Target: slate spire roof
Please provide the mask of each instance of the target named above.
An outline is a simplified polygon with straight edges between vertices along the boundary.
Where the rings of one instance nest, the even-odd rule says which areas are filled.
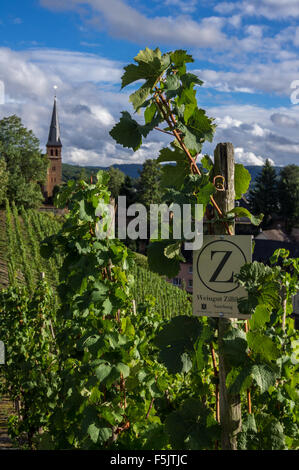
[[[54,146],[55,147],[62,147],[62,145],[60,137],[60,129],[58,115],[56,97],[55,95],[51,122],[48,139],[47,146],[48,147]]]

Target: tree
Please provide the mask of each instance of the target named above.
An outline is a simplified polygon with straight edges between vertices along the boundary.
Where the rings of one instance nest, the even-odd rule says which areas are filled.
[[[84,167],[80,169],[79,178],[77,179],[81,180],[88,181],[88,176],[85,168]]]
[[[0,157],[0,179],[1,183],[0,190],[0,205],[3,204],[5,198],[6,198],[8,179],[8,174],[6,170],[6,163],[4,159]]]
[[[8,175],[7,196],[10,201],[14,201],[18,206],[31,207],[37,207],[43,200],[41,187],[45,183],[48,161],[47,157],[41,153],[39,146],[39,142],[31,130],[26,129],[17,115],[4,118],[0,121],[0,155],[5,159]]]
[[[261,171],[256,178],[255,183],[253,189],[249,193],[249,199],[251,207],[252,212],[256,214],[259,213],[263,213],[264,215],[262,226],[264,228],[268,227],[274,214],[278,214],[278,188],[277,175],[275,169],[271,164],[269,160],[267,159]]]
[[[157,160],[149,159],[143,163],[143,167],[140,173],[139,185],[139,202],[143,204],[148,208],[150,207],[150,204],[157,204],[161,203],[162,195],[161,183],[162,171],[160,163],[157,162]]]
[[[125,180],[125,175],[122,171],[117,168],[114,168],[114,166],[110,167],[108,171],[110,178],[108,185],[109,191],[111,192],[111,196],[115,199],[117,198],[120,192],[120,190]]]
[[[278,185],[279,197],[280,208],[281,216],[284,218],[287,231],[291,231],[292,227],[299,226],[299,166],[295,165],[288,165],[283,168],[280,172]]]
[[[119,195],[120,194],[122,196],[126,196],[126,201],[128,207],[132,204],[136,203],[138,197],[136,180],[135,180],[127,174],[123,183],[120,189]]]

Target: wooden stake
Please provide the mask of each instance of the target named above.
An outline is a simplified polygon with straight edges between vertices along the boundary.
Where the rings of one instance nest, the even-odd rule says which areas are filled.
[[[241,404],[240,395],[230,395],[226,386],[226,379],[231,367],[224,358],[223,349],[223,338],[230,327],[236,323],[236,319],[219,318],[218,338],[219,344],[219,381],[220,403],[220,421],[222,430],[221,441],[221,446],[222,450],[237,450],[237,435],[241,430],[242,421],[241,420]],[[217,145],[214,153],[215,159],[215,173],[224,177],[225,181],[224,191],[220,191],[215,195],[215,199],[218,206],[223,214],[234,208],[235,204],[234,171],[234,149],[232,143],[221,143]],[[214,225],[215,234],[225,234],[226,230],[222,223]],[[234,223],[230,223],[230,233],[235,234]]]

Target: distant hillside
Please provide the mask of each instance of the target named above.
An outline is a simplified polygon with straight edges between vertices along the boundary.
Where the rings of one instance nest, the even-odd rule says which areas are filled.
[[[246,169],[250,172],[251,176],[251,184],[255,180],[257,175],[261,172],[262,168],[262,166],[245,166]],[[276,171],[277,174],[279,174],[279,173],[282,168],[283,167],[274,167]]]
[[[62,167],[63,177],[63,181],[66,181],[70,179],[77,178],[81,175],[84,170],[85,174],[89,177],[96,174],[100,170],[108,170],[110,167],[90,166],[80,166],[67,164],[63,164]],[[110,166],[120,169],[124,173],[129,176],[133,178],[139,178],[139,172],[142,168],[142,164],[115,164]],[[262,167],[260,166],[245,166],[250,173],[252,178],[252,183],[256,177],[261,171]],[[280,171],[281,167],[275,167],[277,173],[281,172]]]
[[[84,171],[87,176],[95,175],[99,170],[108,170],[110,167],[92,166],[81,166],[66,164],[62,164],[62,177],[65,182],[69,180],[69,179],[78,178]],[[142,170],[142,164],[114,164],[113,167],[120,169],[124,173],[129,176],[133,178],[138,178],[139,176],[138,170]]]

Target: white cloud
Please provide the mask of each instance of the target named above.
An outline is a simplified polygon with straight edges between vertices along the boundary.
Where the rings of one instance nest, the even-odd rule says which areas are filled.
[[[192,13],[196,10],[197,4],[198,3],[197,0],[164,0],[165,7],[166,6],[177,7],[184,13]]]
[[[210,152],[218,142],[232,142],[235,148],[240,148],[245,149],[243,153],[239,151],[238,158],[245,158],[244,154],[252,161],[257,162],[252,164],[258,164],[268,158],[274,161],[276,165],[286,165],[292,162],[298,165],[299,156],[298,125],[287,126],[287,121],[294,123],[298,123],[299,113],[299,106],[290,108],[281,107],[269,109],[257,106],[232,104],[230,105],[216,106],[207,108],[207,115],[217,117],[217,126],[213,144],[205,144],[204,151]],[[284,125],[282,126],[280,116],[283,116]],[[279,115],[277,116],[273,119],[273,115]],[[254,155],[258,160],[253,157]]]
[[[119,91],[120,64],[92,54],[85,54],[66,51],[51,51],[42,49],[16,52],[6,48],[0,48],[0,69],[5,83],[6,97],[5,104],[0,106],[0,117],[16,114],[22,117],[25,126],[33,130],[44,147],[47,139],[53,102],[53,85],[58,83],[58,104],[63,146],[63,160],[67,162],[103,166],[123,162],[142,162],[147,158],[155,158],[164,143],[170,139],[158,132],[153,132],[147,141],[136,153],[115,144],[109,133],[114,123],[119,120],[120,112],[125,109],[132,110],[128,98],[128,93]],[[277,164],[298,163],[299,153],[298,131],[299,113],[299,106],[273,108],[269,109],[258,106],[235,104],[230,103],[223,106],[207,106],[207,114],[216,117],[218,125],[214,142],[206,145],[208,152],[212,152],[218,142],[231,141],[237,149],[243,149],[243,153],[238,150],[238,158],[258,163],[270,157]],[[210,82],[221,81],[220,72],[208,71]],[[72,65],[72,57],[77,68],[83,70],[72,78],[70,71]],[[238,78],[230,77],[230,83]],[[111,71],[110,82],[106,81]],[[97,72],[99,65],[102,70]],[[240,82],[237,86],[245,84]]]
[[[234,15],[228,18],[227,20],[229,24],[236,28],[238,28],[240,27],[242,23],[242,19],[241,15],[237,14],[238,15]]]
[[[253,152],[246,152],[243,147],[238,147],[236,148],[235,149],[235,158],[236,162],[241,163],[245,165],[249,165],[260,166],[264,165],[266,159],[260,156],[255,155]],[[272,164],[275,162],[271,159],[269,159]]]
[[[295,46],[299,46],[299,27],[297,27],[295,31],[294,41],[293,41]]]
[[[275,125],[283,127],[287,127],[294,128],[299,127],[299,121],[296,119],[292,117],[285,114],[275,113],[271,115],[271,120]]]
[[[147,41],[171,44],[182,44],[191,45],[199,47],[228,47],[230,42],[227,37],[220,29],[225,21],[218,17],[205,18],[200,21],[195,21],[189,17],[183,15],[159,17],[147,17],[121,0],[88,0],[84,2],[80,0],[40,0],[41,5],[50,9],[63,10],[73,9],[82,4],[87,4],[92,8],[93,17],[87,22],[95,27],[105,28],[116,37],[137,42],[141,45],[146,45]],[[188,2],[189,7],[193,2]]]
[[[99,122],[105,126],[111,126],[115,121],[113,117],[109,112],[108,110],[100,106],[95,105],[91,105],[90,107],[91,111],[96,118],[97,120],[98,118]]]
[[[91,81],[96,82],[119,83],[122,73],[122,64],[118,62],[101,57],[95,54],[53,49],[46,49],[31,49],[23,53],[31,63],[38,63],[40,68],[45,71],[49,71],[60,76],[63,76],[64,80],[73,81]]]
[[[223,117],[225,118],[216,118],[216,123],[218,128],[221,129],[227,129],[233,127],[239,127],[242,123],[242,121],[234,119],[230,116],[227,115]]]
[[[220,91],[227,92],[237,92],[241,91],[245,93],[274,93],[282,95],[290,96],[291,92],[290,87],[292,81],[299,78],[299,59],[294,60],[282,60],[279,64],[274,62],[261,63],[254,61],[249,64],[243,63],[235,64],[235,69],[230,71],[205,69],[195,71],[204,82],[204,86],[210,88],[214,88]]]
[[[8,49],[0,48],[0,67],[5,85],[6,94],[4,103],[0,105],[0,119],[5,116],[16,114],[21,117],[24,125],[35,133],[44,149],[47,140],[53,103],[53,84],[58,84],[58,105],[63,147],[63,161],[83,165],[109,166],[114,163],[142,162],[148,158],[154,158],[162,146],[160,133],[155,134],[135,153],[116,144],[108,133],[119,118],[120,111],[124,109],[131,110],[127,93],[119,91],[121,70],[118,63],[90,54],[85,54],[67,51],[45,50],[29,50],[17,53]],[[72,68],[78,68],[78,74],[72,74]]]
[[[239,11],[244,16],[262,16],[273,21],[275,19],[280,20],[286,18],[299,18],[299,5],[298,0],[249,0],[244,1],[230,2],[219,2],[214,8],[214,10],[222,14],[229,14],[235,11]]]

